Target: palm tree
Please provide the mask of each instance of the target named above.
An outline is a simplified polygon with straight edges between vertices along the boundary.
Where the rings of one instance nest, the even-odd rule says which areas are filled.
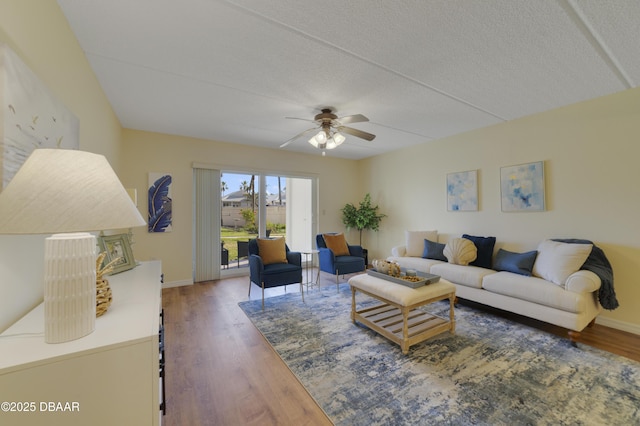
[[[256,206],[256,202],[255,183],[255,175],[251,175],[250,187],[251,193],[252,209],[254,214],[255,214]]]
[[[282,177],[278,176],[278,193],[279,205],[282,205],[282,195],[281,182],[281,178]]]
[[[243,193],[247,199],[249,199],[248,194],[249,196],[250,188],[249,183],[246,181],[242,181],[240,187],[240,189]]]
[[[243,193],[246,200],[251,202],[252,210],[255,215],[256,200],[256,196],[254,187],[255,177],[253,174],[250,182],[245,181],[241,182],[241,186],[240,189]]]
[[[221,180],[221,184],[220,188],[221,192],[221,196],[224,196],[224,193],[227,189],[228,191],[228,186],[226,182],[222,181]],[[221,226],[223,226],[223,221],[222,214],[223,204],[221,201],[220,205],[221,213],[220,219],[221,223]]]

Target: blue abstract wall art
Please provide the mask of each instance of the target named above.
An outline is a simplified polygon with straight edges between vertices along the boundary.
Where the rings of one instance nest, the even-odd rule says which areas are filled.
[[[447,211],[478,211],[478,191],[477,170],[452,173],[447,174]]]
[[[163,232],[170,232],[172,229],[172,199],[171,188],[172,178],[170,174],[164,173],[149,173],[148,206],[148,230],[150,233]]]
[[[544,161],[530,163],[504,167],[502,167],[500,175],[501,179],[501,204],[503,212],[514,212],[545,211],[545,192],[544,169]]]

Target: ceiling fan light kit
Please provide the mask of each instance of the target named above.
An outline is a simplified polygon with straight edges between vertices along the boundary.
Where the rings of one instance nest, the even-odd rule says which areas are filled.
[[[343,143],[346,139],[342,132],[370,141],[374,139],[375,135],[353,128],[344,126],[344,124],[370,121],[368,118],[361,114],[347,116],[340,118],[335,114],[329,108],[325,108],[311,120],[301,119],[302,120],[316,122],[318,127],[308,129],[285,142],[279,147],[283,148],[306,134],[319,128],[320,130],[317,134],[307,141],[314,147],[322,150],[322,154],[325,155],[325,150],[335,149]]]
[[[338,132],[334,132],[328,137],[327,137],[326,131],[322,130],[308,141],[314,148],[324,149],[333,149],[337,147],[343,143],[346,139],[343,135]]]

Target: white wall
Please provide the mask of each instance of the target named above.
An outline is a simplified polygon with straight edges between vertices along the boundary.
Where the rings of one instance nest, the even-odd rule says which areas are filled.
[[[568,237],[590,239],[604,250],[614,269],[615,287],[621,307],[614,311],[604,311],[601,322],[640,333],[640,229],[638,213],[640,209],[640,168],[637,163],[640,156],[640,88],[617,94],[410,148],[362,161],[361,166],[365,189],[388,217],[383,219],[380,232],[365,235],[371,258],[389,256],[391,247],[403,243],[404,230],[438,229],[443,240],[465,234],[497,237],[497,246],[516,251],[533,250],[542,239]],[[545,161],[547,211],[534,213],[505,213],[501,212],[499,175],[500,167],[535,161]],[[448,212],[446,206],[446,173],[478,169],[480,208],[478,212]]]

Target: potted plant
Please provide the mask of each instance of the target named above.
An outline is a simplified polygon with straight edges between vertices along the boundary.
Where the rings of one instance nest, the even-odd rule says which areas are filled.
[[[346,204],[342,209],[342,215],[343,224],[346,226],[347,230],[355,228],[360,232],[360,239],[359,243],[362,247],[362,231],[367,229],[375,231],[379,229],[380,222],[386,215],[378,213],[379,205],[372,206],[370,194],[368,192],[357,207],[350,203]],[[367,250],[363,249],[363,252],[365,256],[365,261],[367,261]]]

